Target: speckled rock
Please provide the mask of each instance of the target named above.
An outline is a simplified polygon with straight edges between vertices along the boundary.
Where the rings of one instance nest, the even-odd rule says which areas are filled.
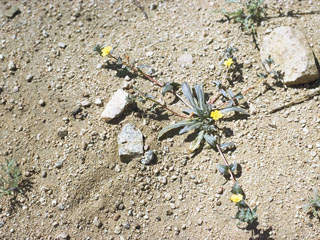
[[[141,132],[134,125],[130,124],[126,124],[122,129],[119,135],[118,136],[118,141],[119,155],[122,162],[126,162],[126,163],[130,162],[133,158],[140,157],[143,153],[143,136]]]
[[[269,35],[264,38],[260,52],[262,62],[270,56],[274,60],[275,64],[280,66],[277,69],[284,73],[284,84],[289,85],[287,86],[308,83],[315,81],[319,77],[319,73],[316,65],[315,60],[312,49],[310,47],[304,34],[300,31],[296,29],[289,27],[280,27],[273,30]]]

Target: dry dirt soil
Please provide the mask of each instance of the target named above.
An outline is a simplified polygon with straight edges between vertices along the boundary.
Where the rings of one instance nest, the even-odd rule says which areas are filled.
[[[0,0],[0,162],[15,159],[22,173],[22,193],[12,196],[5,196],[0,199],[0,239],[231,239],[320,239],[320,221],[309,217],[303,207],[313,195],[313,190],[320,189],[319,168],[320,144],[320,95],[271,114],[272,109],[319,90],[319,80],[311,84],[287,88],[267,78],[267,84],[253,85],[259,81],[258,73],[263,71],[259,53],[250,35],[243,34],[238,24],[222,21],[221,9],[234,10],[238,8],[238,4],[227,4],[222,1],[186,0],[140,1],[118,0],[12,1]],[[157,141],[157,132],[179,118],[167,112],[152,114],[148,103],[129,108],[123,115],[110,123],[101,120],[100,115],[105,105],[115,91],[125,85],[137,85],[142,91],[157,95],[160,89],[142,78],[125,79],[116,75],[116,71],[105,67],[106,59],[92,52],[96,44],[112,45],[116,56],[130,56],[136,63],[151,66],[155,69],[155,78],[162,82],[202,83],[209,96],[217,95],[214,80],[222,80],[224,69],[219,63],[224,50],[233,44],[239,51],[235,53],[242,70],[242,77],[230,84],[235,93],[254,86],[245,96],[250,116],[245,118],[232,118],[220,124],[229,129],[221,139],[235,142],[237,148],[226,153],[228,160],[242,165],[242,176],[238,179],[246,193],[250,207],[258,206],[258,224],[253,230],[237,227],[236,206],[229,200],[232,182],[225,183],[224,179],[216,170],[217,163],[222,163],[219,153],[206,147],[193,156],[188,153],[189,138],[183,134]],[[304,32],[316,56],[320,59],[320,0],[266,0],[268,17],[257,29],[257,45],[271,29],[281,26],[291,26]],[[118,155],[117,136],[125,123],[132,123],[143,132],[146,147],[156,152],[158,160],[154,165],[145,166],[137,159],[127,164],[121,162]],[[188,52],[193,56],[193,63],[187,66],[180,65],[176,59]],[[21,12],[12,18],[5,16],[12,5],[18,7]],[[171,99],[167,99],[173,109],[180,111],[180,105]],[[67,130],[67,136],[62,139],[57,135],[64,133],[61,129]],[[102,99],[102,105],[96,104],[97,99]],[[144,9],[145,13],[138,7],[139,3]]]

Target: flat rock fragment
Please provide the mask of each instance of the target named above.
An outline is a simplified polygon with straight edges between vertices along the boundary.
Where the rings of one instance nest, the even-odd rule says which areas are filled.
[[[104,110],[101,115],[101,119],[102,119],[108,122],[120,115],[124,110],[128,104],[127,97],[128,99],[128,93],[122,90],[123,89],[118,89],[114,94],[107,104]]]
[[[143,153],[143,136],[140,130],[138,129],[133,125],[129,123],[124,126],[118,136],[118,145],[120,160],[123,162],[127,163],[134,159],[134,158],[141,157]]]

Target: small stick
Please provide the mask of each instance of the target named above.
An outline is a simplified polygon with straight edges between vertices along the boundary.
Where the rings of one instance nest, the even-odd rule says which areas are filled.
[[[143,13],[145,17],[145,19],[148,19],[148,16],[144,9],[144,7],[142,7],[142,6],[137,0],[133,0],[134,5],[138,7]]]
[[[216,146],[218,150],[226,165],[229,166],[229,164],[222,151],[219,145],[217,143]],[[237,182],[233,173],[229,168],[229,172],[232,178],[232,179],[234,182],[235,183]]]
[[[161,107],[177,116],[184,118],[190,118],[190,116],[184,115],[174,111],[175,110],[173,110],[169,108],[164,104],[163,104],[156,100],[150,97],[145,96],[138,88],[135,88],[135,90],[137,90],[140,94],[141,95],[146,99],[151,101],[155,103],[160,105]]]
[[[130,65],[130,64],[124,61],[122,63],[133,71],[137,73],[138,74],[142,75],[142,76],[155,84],[160,87],[163,87],[164,85],[165,84],[161,83],[155,79],[153,78],[149,75],[143,72],[142,70]],[[177,97],[179,98],[179,100],[183,102],[187,107],[192,108],[182,97],[173,90],[174,91],[169,91]],[[118,59],[111,54],[108,55],[108,56],[113,59],[117,61]]]
[[[320,89],[308,95],[306,95],[291,102],[275,108],[268,112],[271,114],[279,111],[286,108],[290,107],[294,105],[299,104],[303,102],[311,99],[315,96],[320,95]]]

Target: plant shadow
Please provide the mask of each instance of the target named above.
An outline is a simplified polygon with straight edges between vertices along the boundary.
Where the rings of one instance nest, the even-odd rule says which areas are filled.
[[[108,61],[103,66],[104,69],[113,70],[117,72],[116,75],[117,77],[122,78],[126,78],[124,77],[129,76],[131,78],[136,78],[137,76],[137,74],[131,72],[127,67],[122,64],[116,62],[112,62]]]
[[[21,208],[22,206],[21,202],[17,199],[18,194],[20,194],[26,198],[27,199],[28,199],[27,192],[30,192],[33,188],[33,184],[35,183],[31,181],[33,180],[29,178],[25,179],[23,179],[16,190],[13,192],[13,196],[9,199],[9,210],[12,214],[12,212],[16,212],[18,207]]]
[[[248,239],[251,240],[274,240],[274,238],[272,238],[270,233],[273,231],[272,227],[267,228],[269,229],[262,230],[257,228],[259,224],[259,222],[257,221],[252,222],[254,223],[248,224],[248,225],[245,229],[249,231],[252,231],[252,236]]]

